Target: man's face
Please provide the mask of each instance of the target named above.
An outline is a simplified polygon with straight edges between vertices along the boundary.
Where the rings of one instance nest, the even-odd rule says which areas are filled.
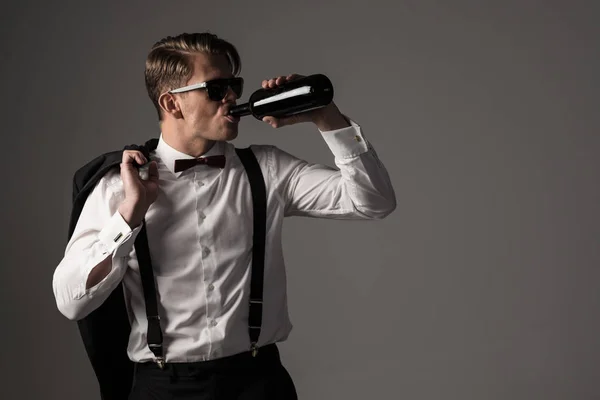
[[[238,133],[238,126],[239,118],[226,117],[227,110],[236,104],[236,96],[230,87],[225,97],[220,102],[209,99],[206,89],[193,90],[181,95],[177,95],[181,108],[185,130],[184,134],[188,137],[188,140],[201,139],[220,141],[227,141],[235,139]],[[229,78],[233,77],[229,63],[226,56],[198,53],[193,56],[193,70],[191,78],[185,85],[200,83],[220,78]]]

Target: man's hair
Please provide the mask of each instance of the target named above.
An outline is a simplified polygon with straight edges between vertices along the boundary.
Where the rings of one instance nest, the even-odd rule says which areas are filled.
[[[161,94],[167,91],[183,86],[191,77],[193,65],[193,56],[197,53],[202,53],[214,55],[225,55],[229,61],[234,77],[241,72],[241,60],[238,52],[234,45],[208,32],[202,33],[183,33],[177,36],[168,36],[155,43],[147,56],[145,68],[145,81],[148,94],[154,105],[158,114],[159,121],[162,120],[162,113],[158,101]]]

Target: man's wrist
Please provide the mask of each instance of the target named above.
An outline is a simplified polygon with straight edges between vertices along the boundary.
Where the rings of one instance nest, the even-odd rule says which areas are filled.
[[[313,122],[321,132],[331,131],[351,126],[351,125],[347,118],[342,114],[334,103],[329,104],[329,105],[318,112],[313,120]]]
[[[119,206],[118,211],[128,225],[133,229],[141,224],[145,213],[140,206],[139,203],[135,203],[127,201],[123,201]]]

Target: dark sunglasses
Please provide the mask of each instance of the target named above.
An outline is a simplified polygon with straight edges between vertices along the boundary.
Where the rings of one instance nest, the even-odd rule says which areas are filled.
[[[169,93],[179,93],[206,88],[209,99],[215,101],[221,101],[226,95],[230,86],[238,99],[242,96],[244,80],[240,77],[235,77],[233,78],[224,78],[216,79],[201,83],[191,85],[171,90]]]

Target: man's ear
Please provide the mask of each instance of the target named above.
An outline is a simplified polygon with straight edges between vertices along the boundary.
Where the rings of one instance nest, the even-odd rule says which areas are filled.
[[[158,102],[164,114],[170,115],[178,119],[182,118],[182,114],[180,104],[178,100],[174,95],[167,92],[160,95]]]

